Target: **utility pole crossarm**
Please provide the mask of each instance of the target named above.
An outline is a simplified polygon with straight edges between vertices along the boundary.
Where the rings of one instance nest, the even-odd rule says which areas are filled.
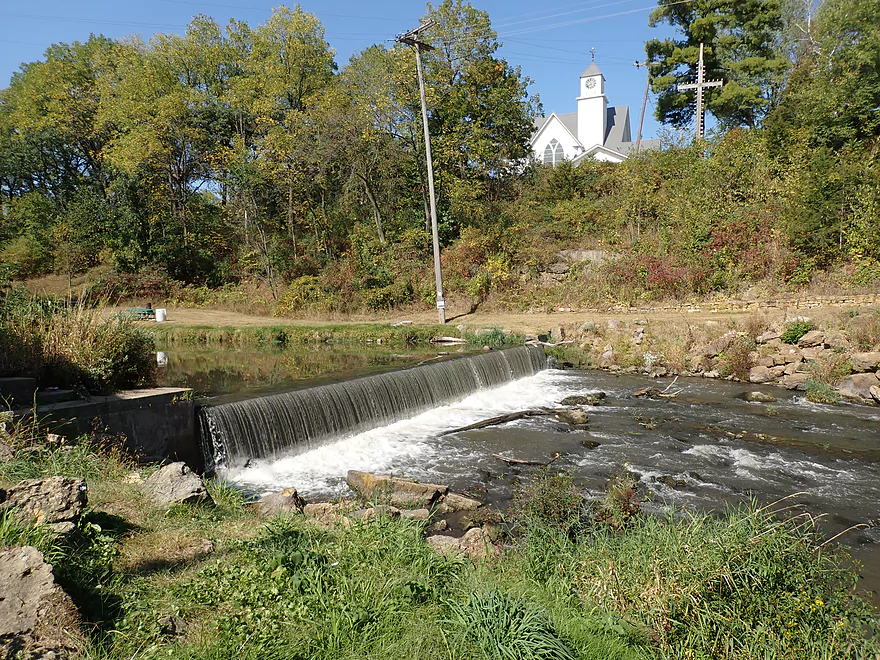
[[[430,28],[435,24],[435,21],[431,20],[408,32],[396,37],[396,42],[415,46],[421,50],[434,50],[434,47],[418,40],[420,32]]]

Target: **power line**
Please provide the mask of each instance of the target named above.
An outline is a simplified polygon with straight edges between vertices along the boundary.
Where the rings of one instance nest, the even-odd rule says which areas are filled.
[[[238,9],[250,11],[257,11],[267,13],[273,13],[275,8],[269,9],[262,7],[258,7],[206,2],[194,2],[187,0],[153,0],[164,3],[191,6],[202,6],[232,9]],[[348,18],[362,20],[373,20],[387,22],[398,22],[399,18],[354,15],[330,13],[321,11],[323,12],[305,12],[312,13],[316,16],[330,16],[336,18]]]
[[[73,22],[91,24],[99,24],[114,25],[130,27],[145,27],[157,29],[178,29],[184,27],[178,24],[174,25],[167,24],[147,23],[128,21],[114,21],[103,19],[93,19],[78,17],[43,15],[30,14],[14,12],[6,12],[4,16],[36,20],[45,20],[67,22]]]
[[[504,28],[525,23],[531,23],[558,17],[569,15],[582,13],[612,6],[617,6],[623,4],[629,4],[638,0],[615,0],[617,1],[596,5],[592,5],[580,9],[553,14],[549,14],[530,19],[508,22],[500,21],[499,27]]]

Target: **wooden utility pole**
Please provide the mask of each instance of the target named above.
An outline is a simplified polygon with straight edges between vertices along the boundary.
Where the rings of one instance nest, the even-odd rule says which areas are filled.
[[[700,43],[700,49],[699,60],[697,70],[697,83],[681,84],[677,86],[678,90],[681,91],[692,89],[696,89],[696,105],[697,125],[696,134],[698,138],[703,139],[705,134],[704,123],[704,90],[708,88],[721,86],[724,80],[719,80],[705,81],[705,75],[704,60],[703,56],[704,52],[704,44]]]
[[[648,73],[646,80],[646,85],[641,110],[636,143],[636,153],[640,154],[640,144],[642,137],[643,125],[650,85],[650,70]],[[638,68],[644,67],[648,67],[648,61],[641,62],[635,61],[634,66]]]
[[[433,50],[433,47],[418,40],[419,33],[435,24],[434,21],[430,21],[396,38],[397,42],[411,45],[415,47],[418,80],[420,93],[425,142],[432,232],[436,290],[436,304],[440,324],[445,324],[446,320],[441,267],[435,192],[432,160],[425,91],[420,54],[422,50]]]

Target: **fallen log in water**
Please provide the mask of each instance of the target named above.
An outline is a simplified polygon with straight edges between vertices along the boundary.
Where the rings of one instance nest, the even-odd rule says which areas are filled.
[[[509,464],[537,466],[547,467],[560,457],[562,455],[558,452],[548,461],[543,462],[541,461],[533,461],[508,457],[496,453],[492,453],[492,457],[503,461]]]
[[[443,432],[440,437],[460,432],[484,428],[530,417],[551,415],[560,411],[554,409],[541,408],[543,409],[533,409],[511,413],[491,418],[462,427]]]

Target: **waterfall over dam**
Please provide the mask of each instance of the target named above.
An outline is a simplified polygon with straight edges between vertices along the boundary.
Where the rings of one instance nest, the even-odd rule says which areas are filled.
[[[200,412],[201,435],[206,467],[209,471],[216,466],[238,467],[250,459],[274,458],[307,451],[340,435],[369,430],[456,400],[480,389],[493,387],[534,374],[546,368],[546,358],[542,347],[523,347],[490,352],[314,388],[205,407]]]

